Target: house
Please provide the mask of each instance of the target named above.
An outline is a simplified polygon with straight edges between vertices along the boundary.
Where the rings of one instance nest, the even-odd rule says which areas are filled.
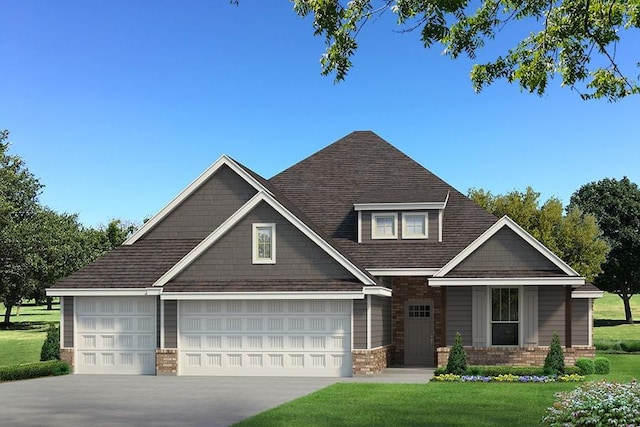
[[[470,364],[541,365],[554,332],[559,334],[568,362],[595,355],[592,343],[592,301],[603,294],[506,216],[498,219],[372,132],[352,133],[268,180],[224,155],[120,246],[47,290],[48,295],[61,297],[61,355],[80,373],[195,375],[343,376],[375,373],[390,365],[444,365],[457,331],[462,335]]]

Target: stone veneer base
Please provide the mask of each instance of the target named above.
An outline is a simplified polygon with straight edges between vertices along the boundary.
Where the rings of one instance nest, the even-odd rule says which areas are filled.
[[[61,348],[60,351],[60,360],[65,362],[68,363],[71,368],[71,372],[74,372],[74,349],[72,348]]]
[[[490,366],[495,365],[518,366],[542,366],[549,350],[549,346],[541,346],[539,347],[497,348],[498,347],[477,348],[465,347],[465,351],[467,356],[467,363],[471,365]],[[571,366],[575,365],[575,361],[580,358],[591,358],[595,357],[595,347],[583,346],[575,346],[568,348],[563,348],[566,365]],[[437,349],[438,367],[446,366],[450,350],[450,347],[441,347]]]
[[[391,365],[393,353],[393,345],[389,345],[369,350],[353,350],[352,354],[353,376],[366,375],[375,375]]]
[[[173,376],[177,375],[178,361],[178,349],[156,349],[156,375],[161,376]]]

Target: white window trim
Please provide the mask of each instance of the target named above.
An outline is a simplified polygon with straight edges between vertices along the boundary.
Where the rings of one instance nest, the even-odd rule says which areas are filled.
[[[381,212],[371,213],[371,236],[372,240],[393,240],[398,239],[398,213]],[[377,230],[376,223],[376,219],[379,217],[392,217],[393,219],[394,234],[391,236],[379,236],[376,231]]]
[[[402,239],[428,239],[428,212],[402,212]],[[405,219],[408,216],[422,217],[424,220],[424,234],[412,234],[408,233],[407,228],[407,223]]]
[[[252,226],[252,258],[253,264],[276,264],[276,223],[253,223]],[[271,235],[272,239],[271,244],[271,258],[258,258],[258,243],[257,236],[258,228],[271,228]]]
[[[522,347],[523,337],[524,332],[523,325],[524,320],[523,317],[523,290],[522,286],[504,285],[506,286],[488,286],[487,289],[487,339],[487,347],[504,348],[513,348]],[[515,345],[493,345],[492,326],[493,322],[492,317],[492,290],[497,288],[516,289],[518,290],[518,343]]]

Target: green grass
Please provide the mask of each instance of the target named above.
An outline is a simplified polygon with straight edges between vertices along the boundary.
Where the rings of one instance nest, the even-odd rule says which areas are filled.
[[[54,305],[52,310],[46,310],[46,306],[24,305],[20,307],[20,315],[17,314],[17,309],[13,307],[11,318],[11,325],[9,330],[0,330],[0,366],[6,366],[16,364],[30,363],[39,361],[41,348],[44,342],[49,322],[59,323],[60,314],[58,305]],[[3,304],[0,304],[0,314],[4,314],[5,308]]]
[[[526,384],[514,383],[441,383],[431,382],[424,384],[387,384],[339,383],[255,416],[236,424],[237,427],[270,426],[433,426],[489,426],[504,425],[531,426],[538,425],[547,407],[551,406],[556,392],[571,390],[576,387],[575,383]],[[590,375],[587,380],[596,381],[602,379],[621,381],[629,381],[640,376],[640,355],[606,355],[612,365],[612,373],[608,375]]]
[[[603,297],[594,301],[594,340],[640,340],[640,323],[636,321],[634,325],[626,324],[625,319],[623,301],[616,294],[605,293]],[[640,296],[633,296],[631,299],[631,310],[635,317],[640,319]]]

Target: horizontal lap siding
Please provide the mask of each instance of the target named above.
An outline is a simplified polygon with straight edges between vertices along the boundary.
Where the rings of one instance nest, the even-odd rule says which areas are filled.
[[[177,300],[164,300],[164,337],[165,343],[164,348],[170,349],[174,349],[178,347],[177,344]]]
[[[63,334],[63,347],[68,348],[74,347],[74,297],[63,297],[63,323],[64,327]]]
[[[223,166],[211,177],[158,224],[144,236],[144,239],[204,238],[212,232],[252,197],[256,194],[256,190],[227,166]]]
[[[572,345],[589,345],[589,336],[590,332],[589,317],[589,305],[591,304],[591,300],[587,298],[572,299]]]
[[[564,345],[565,325],[565,288],[561,286],[541,286],[539,289],[538,299],[539,309],[539,327],[538,344],[542,346],[549,346],[554,332],[558,334],[562,345]]]
[[[367,349],[367,304],[365,299],[360,300],[353,300],[353,337],[354,349]]]
[[[459,332],[463,339],[464,345],[472,345],[472,287],[449,287],[446,291],[446,342],[447,346],[453,345],[456,333]]]
[[[379,297],[372,297],[371,306],[371,342],[371,347],[376,348],[382,346],[391,344],[391,298]]]
[[[275,280],[279,279],[300,280],[349,279],[353,277],[346,269],[266,203],[262,202],[181,273],[176,280],[181,281],[206,281],[214,278],[218,281],[247,280]],[[254,223],[275,223],[276,264],[252,264],[252,236]]]

